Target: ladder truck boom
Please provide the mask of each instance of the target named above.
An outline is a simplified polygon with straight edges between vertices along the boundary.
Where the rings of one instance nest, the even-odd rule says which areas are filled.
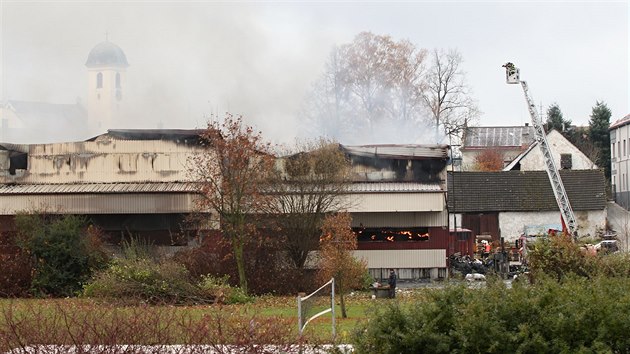
[[[554,160],[545,133],[542,122],[535,107],[534,102],[529,93],[526,81],[520,80],[520,76],[519,69],[515,67],[513,63],[509,62],[502,66],[506,68],[506,82],[509,84],[521,84],[527,103],[529,111],[535,132],[535,139],[539,146],[542,153],[546,169],[555,197],[557,203],[559,207],[563,221],[570,234],[575,238],[577,237],[577,223],[576,219]]]

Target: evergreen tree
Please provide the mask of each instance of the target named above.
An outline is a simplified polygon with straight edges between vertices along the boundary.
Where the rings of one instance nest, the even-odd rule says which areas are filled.
[[[611,152],[610,137],[608,129],[610,125],[611,111],[604,102],[597,101],[595,106],[592,109],[589,122],[589,137],[595,146],[599,151],[598,158],[596,162],[598,166],[603,167],[605,171],[605,176],[609,182],[611,178],[611,161],[610,163]]]
[[[549,132],[552,128],[558,131],[562,134],[566,136],[566,133],[569,129],[572,123],[570,120],[565,120],[563,116],[562,112],[558,104],[555,103],[548,107],[547,114],[547,120],[545,124],[546,132]]]

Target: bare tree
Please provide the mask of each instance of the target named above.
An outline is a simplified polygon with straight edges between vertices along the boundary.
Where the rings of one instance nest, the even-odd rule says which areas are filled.
[[[351,130],[349,117],[352,112],[350,108],[350,92],[347,83],[345,64],[340,58],[339,48],[334,48],[331,52],[324,72],[318,81],[315,82],[312,89],[312,94],[308,96],[306,101],[305,114],[309,119],[310,127],[311,130],[331,139],[337,139],[347,132]]]
[[[326,214],[344,209],[347,205],[345,194],[350,184],[350,164],[341,150],[338,144],[329,140],[321,139],[317,141],[296,144],[296,149],[302,152],[292,154],[287,157],[280,159],[282,167],[276,177],[273,189],[276,193],[275,198],[273,214],[277,215],[279,233],[283,236],[286,249],[292,261],[297,268],[302,269],[311,251],[318,249],[322,223]]]
[[[426,74],[425,79],[426,87],[422,96],[425,104],[430,112],[436,135],[439,136],[441,132],[446,135],[456,132],[460,139],[465,128],[475,120],[480,113],[476,104],[471,95],[471,91],[466,82],[464,73],[460,67],[462,62],[462,55],[456,50],[447,51],[440,49],[435,49],[431,56],[431,65]]]
[[[334,48],[326,65],[325,71],[308,98],[306,113],[310,120],[315,133],[338,139],[351,140],[356,136],[363,136],[364,141],[379,135],[383,134],[382,127],[397,127],[400,133],[406,133],[412,125],[421,121],[422,113],[421,93],[423,86],[422,80],[426,51],[415,47],[411,42],[405,40],[396,42],[390,36],[376,35],[369,32],[362,32],[356,36],[353,42]]]
[[[240,287],[247,294],[247,281],[243,252],[246,241],[253,236],[256,231],[254,216],[267,207],[271,200],[266,192],[275,161],[271,153],[270,145],[264,142],[260,133],[243,124],[242,117],[237,117],[227,114],[223,123],[209,122],[207,128],[201,137],[206,149],[194,155],[189,164],[189,171],[198,191],[197,208],[201,211],[215,211],[218,215],[222,234],[231,242],[238,270]]]

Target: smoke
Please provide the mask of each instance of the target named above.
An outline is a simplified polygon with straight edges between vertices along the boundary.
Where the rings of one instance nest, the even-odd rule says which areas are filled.
[[[220,116],[225,112],[244,115],[246,122],[260,130],[270,139],[287,141],[295,136],[299,122],[295,117],[302,99],[320,67],[332,41],[326,31],[314,31],[310,21],[297,18],[293,14],[274,11],[263,5],[207,3],[187,3],[180,5],[169,3],[29,3],[3,3],[3,66],[9,74],[3,76],[2,100],[21,100],[57,103],[74,103],[79,98],[87,104],[87,71],[84,65],[90,50],[107,37],[124,51],[130,65],[127,69],[123,96],[124,120],[109,128],[189,128],[204,127],[207,119],[213,113]],[[30,136],[28,142],[51,141],[45,136]],[[76,140],[88,138],[77,135]]]
[[[469,80],[484,116],[480,120],[480,125],[521,125],[529,119],[520,90],[505,86],[501,64],[510,59],[520,66],[522,76],[528,80],[538,103],[558,102],[566,115],[576,123],[585,125],[595,100],[604,100],[612,110],[614,119],[628,114],[628,50],[627,3],[578,3],[567,5],[532,3],[409,3],[392,6],[382,3],[243,3],[190,1],[176,2],[150,1],[119,2],[71,1],[32,2],[2,1],[0,5],[1,98],[59,103],[87,102],[87,71],[84,65],[89,51],[106,37],[123,49],[129,61],[123,93],[127,109],[126,120],[111,128],[202,128],[210,114],[227,112],[244,115],[245,121],[263,132],[265,137],[275,142],[290,142],[304,126],[303,100],[323,69],[332,46],[350,42],[357,33],[366,30],[410,41],[422,48],[459,48],[464,58]],[[408,127],[383,125],[374,128],[391,135],[382,142],[395,142],[390,138],[410,133],[412,142],[427,140]],[[24,142],[51,140],[50,136],[30,135]],[[360,136],[359,143],[376,143]],[[527,20],[514,23],[514,15]],[[74,126],[58,127],[72,132]],[[76,140],[89,138],[77,135]]]

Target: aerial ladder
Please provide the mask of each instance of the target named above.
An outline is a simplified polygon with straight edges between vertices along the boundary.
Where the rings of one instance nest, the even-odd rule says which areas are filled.
[[[560,210],[563,223],[563,227],[574,239],[577,238],[577,229],[578,227],[575,215],[571,206],[563,184],[551,152],[541,120],[535,107],[534,102],[529,93],[526,81],[520,80],[520,76],[519,69],[515,67],[513,63],[509,62],[502,66],[506,68],[506,80],[507,84],[521,84],[525,96],[535,132],[535,139],[539,146],[543,156],[547,173],[558,205]]]

